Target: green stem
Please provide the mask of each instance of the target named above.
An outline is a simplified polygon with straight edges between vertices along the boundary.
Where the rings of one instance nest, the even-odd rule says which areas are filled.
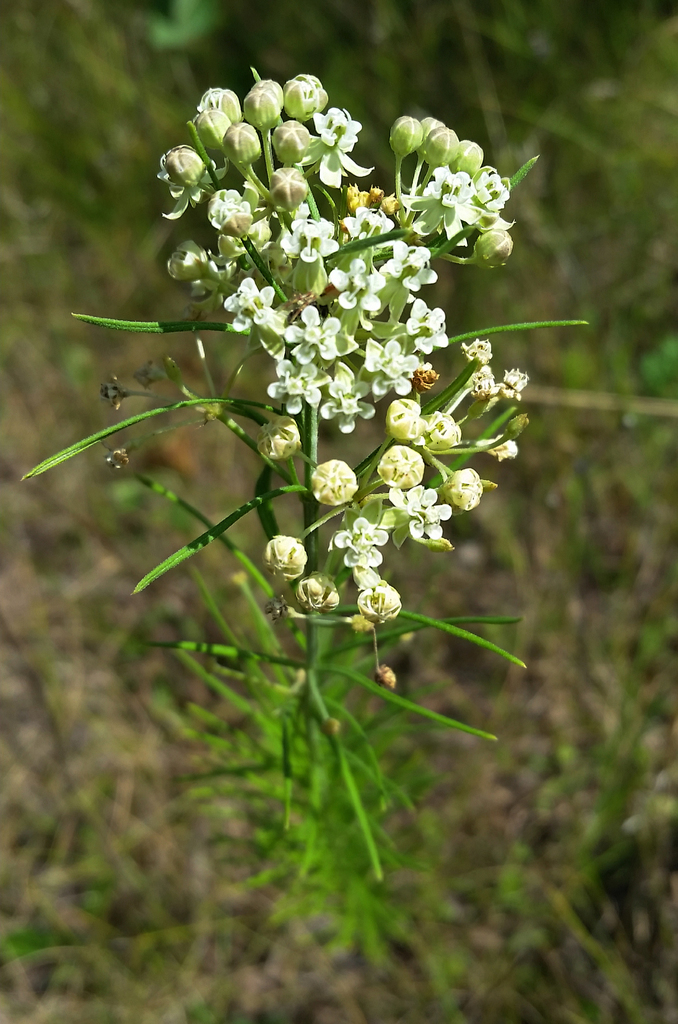
[[[194,148],[202,160],[207,170],[211,180],[216,190],[220,190],[220,183],[215,171],[213,162],[208,155],[204,146],[200,138],[195,123],[188,121],[187,126]]]
[[[268,284],[272,286],[276,294],[283,302],[287,301],[288,297],[274,278],[255,246],[246,235],[241,241],[250,260],[254,266],[262,275]]]
[[[264,157],[269,185],[274,172],[270,129],[269,129],[262,133],[263,143],[263,147]]]
[[[399,204],[399,221],[402,227],[404,225],[405,217],[402,202],[402,168],[403,158],[396,155],[395,164],[395,192],[396,198]]]
[[[318,570],[319,538],[317,531],[311,529],[317,520],[319,504],[313,495],[311,485],[313,470],[311,462],[317,464],[318,446],[318,409],[304,403],[302,450],[309,460],[304,464],[306,491],[303,497],[304,519],[304,542],[308,558],[306,568],[308,575]],[[307,632],[306,667],[309,712],[322,721],[329,716],[319,691],[318,657],[319,653],[319,637],[316,616],[310,615],[307,619],[306,626]]]

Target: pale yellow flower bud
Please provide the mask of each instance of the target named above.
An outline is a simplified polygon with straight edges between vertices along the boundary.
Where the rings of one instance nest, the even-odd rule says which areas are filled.
[[[300,162],[308,150],[311,138],[310,133],[306,127],[297,121],[290,120],[275,128],[272,138],[273,147],[279,160],[285,164],[294,164]]]
[[[184,187],[193,187],[197,185],[205,173],[205,166],[201,158],[191,146],[182,145],[174,148],[165,155],[165,169],[171,181]]]
[[[326,613],[332,612],[340,602],[340,595],[331,577],[320,572],[316,572],[306,577],[299,582],[296,593],[297,599],[302,607],[311,612]]]
[[[478,473],[473,468],[465,468],[452,473],[438,491],[441,501],[451,504],[460,511],[470,511],[479,504],[483,491],[483,484]]]
[[[261,153],[261,146],[257,132],[252,125],[242,122],[238,122],[227,129],[223,139],[223,149],[225,153],[231,160],[244,165],[250,165],[258,159]]]
[[[394,445],[383,456],[377,468],[377,472],[382,481],[387,485],[405,490],[420,484],[423,478],[425,466],[423,458],[419,453],[406,446]]]
[[[257,437],[257,448],[261,454],[275,461],[281,461],[291,458],[301,447],[301,443],[299,431],[296,421],[287,415],[273,418],[261,427]]]
[[[243,103],[244,115],[247,121],[255,127],[263,131],[273,128],[278,123],[283,105],[283,90],[279,84],[271,80],[262,80],[255,84],[245,98]]]
[[[386,431],[389,436],[401,441],[414,441],[422,436],[424,429],[424,424],[421,414],[421,407],[417,402],[411,399],[400,399],[391,403],[386,413]]]
[[[272,574],[280,573],[286,580],[295,579],[303,573],[307,560],[307,554],[302,542],[296,538],[283,535],[277,535],[270,540],[266,546],[263,559],[265,567]]]
[[[200,138],[205,147],[215,149],[221,149],[224,135],[232,123],[227,115],[218,109],[211,108],[201,112],[195,119],[195,124]]]
[[[438,411],[424,418],[425,428],[425,447],[431,451],[438,452],[446,451],[461,441],[461,430],[459,426],[451,415]]]
[[[306,199],[308,192],[308,184],[302,173],[295,168],[285,167],[275,171],[271,178],[270,185],[271,200],[275,206],[287,211],[294,211]]]
[[[354,472],[346,463],[340,460],[331,460],[318,466],[313,473],[311,479],[311,487],[316,500],[323,504],[334,506],[342,505],[350,500],[358,489],[358,483]]]
[[[402,604],[399,592],[384,580],[380,581],[373,589],[362,591],[359,595],[357,602],[359,610],[365,619],[374,623],[379,623],[397,617],[401,610]]]

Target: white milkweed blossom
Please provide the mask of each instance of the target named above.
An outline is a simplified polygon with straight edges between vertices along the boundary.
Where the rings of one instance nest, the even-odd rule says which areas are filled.
[[[488,453],[500,462],[509,459],[514,459],[518,453],[518,444],[513,440],[509,440],[493,448],[488,450]]]
[[[393,402],[389,405],[386,416],[386,431],[388,435],[399,441],[408,441],[419,445],[423,445],[423,437],[426,425],[421,415],[421,408],[418,402],[412,399],[401,399]]]
[[[478,505],[483,493],[483,486],[480,476],[474,469],[468,467],[451,473],[439,491],[440,496],[461,511],[470,511]]]
[[[340,189],[342,173],[362,177],[370,173],[373,168],[360,167],[348,154],[353,150],[358,138],[358,133],[362,127],[361,123],[352,119],[348,111],[333,107],[326,114],[316,113],[313,116],[314,125],[319,137],[312,139],[309,150],[302,161],[303,165],[313,164],[319,161],[319,176],[324,185]]]
[[[282,359],[276,365],[276,372],[279,379],[268,386],[269,396],[285,404],[287,412],[292,415],[298,414],[302,408],[303,401],[314,407],[320,403],[322,395],[320,388],[330,380],[327,373],[321,368],[311,363],[302,365],[297,364],[288,359]]]
[[[452,416],[437,410],[431,415],[424,417],[425,427],[425,447],[434,452],[443,452],[457,445],[461,440],[461,429]]]
[[[252,222],[252,209],[250,203],[235,189],[220,190],[213,195],[208,206],[208,218],[213,227],[220,231],[234,223],[242,226],[243,230],[233,231],[228,229],[227,234],[239,235],[247,232]]]
[[[349,509],[344,515],[344,528],[335,532],[330,543],[330,548],[344,550],[344,564],[354,570],[368,569],[374,569],[382,563],[383,555],[378,549],[386,544],[389,538],[388,531],[380,526],[382,515],[382,499],[374,499],[361,508]]]
[[[292,223],[292,231],[283,235],[280,241],[283,251],[289,256],[295,256],[304,262],[311,263],[315,262],[318,258],[327,256],[335,252],[339,248],[339,244],[334,238],[334,226],[332,222],[322,218],[317,221],[307,217],[295,219]]]
[[[367,314],[379,312],[381,305],[379,294],[386,282],[383,275],[377,271],[369,271],[365,260],[356,258],[351,261],[348,271],[335,266],[330,273],[328,278],[329,282],[339,293],[336,301],[341,308],[340,316],[347,332],[353,334],[361,323],[365,329],[370,329],[371,325],[367,319]]]
[[[420,484],[424,476],[425,464],[422,456],[411,448],[400,445],[393,445],[382,457],[377,467],[377,472],[382,481],[387,485],[405,490]]]
[[[434,284],[438,278],[438,274],[429,267],[430,257],[430,250],[423,246],[409,246],[404,242],[400,240],[393,243],[393,257],[379,269],[386,279],[386,284],[380,295],[383,307],[388,303],[392,317],[399,318],[407,303],[414,301],[413,292],[418,292],[422,285]]]
[[[425,535],[435,540],[441,539],[443,532],[441,522],[449,519],[452,515],[452,509],[448,503],[438,504],[438,492],[432,488],[426,488],[421,484],[406,491],[398,488],[391,488],[389,492],[389,500],[396,509],[398,518],[402,517],[404,522],[396,526],[393,535],[393,540],[397,547],[401,546],[408,533],[415,539],[422,539]]]
[[[422,299],[417,298],[412,305],[411,313],[406,323],[407,334],[414,340],[416,350],[429,355],[434,348],[445,348],[448,344],[444,311],[439,306],[431,310]]]
[[[463,171],[453,172],[446,166],[436,168],[431,181],[426,185],[421,196],[402,196],[405,207],[420,213],[413,225],[414,230],[423,235],[431,234],[442,227],[449,239],[462,230],[465,224],[474,225],[479,219],[483,211],[475,202],[476,190],[473,181],[468,173]],[[467,244],[465,239],[459,244]]]
[[[343,333],[340,320],[335,317],[329,317],[323,321],[316,306],[310,305],[305,308],[300,315],[301,325],[297,323],[287,327],[284,333],[285,340],[289,346],[294,347],[294,358],[301,364],[309,363],[318,358],[326,365],[358,348],[354,339]]]
[[[182,185],[172,181],[166,167],[166,160],[172,151],[162,156],[160,160],[160,171],[157,175],[158,179],[164,181],[168,186],[171,197],[177,201],[171,212],[161,214],[166,219],[175,220],[181,217],[188,207],[189,203],[193,206],[205,201],[214,191],[210,178],[206,170],[200,176],[197,181]],[[216,170],[217,176],[222,177],[225,172],[225,168]]]
[[[395,226],[393,221],[379,210],[366,207],[358,207],[353,216],[348,216],[343,219],[342,224],[350,239],[353,240],[380,235],[392,230]],[[391,245],[385,241],[384,245]]]
[[[503,381],[500,385],[500,390],[503,397],[513,400],[521,400],[521,392],[529,381],[528,375],[517,369],[513,369],[505,372]]]
[[[311,488],[315,498],[322,504],[333,506],[343,505],[351,500],[358,489],[358,482],[354,472],[348,464],[340,460],[335,459],[318,465],[311,476]]]
[[[402,608],[402,602],[398,591],[384,580],[379,580],[374,586],[361,592],[358,598],[358,607],[364,618],[373,623],[379,623],[397,617]]]
[[[476,192],[476,200],[478,204],[488,211],[495,213],[503,209],[510,196],[510,191],[505,182],[494,168],[484,166],[474,175],[473,182]]]
[[[406,354],[397,339],[392,339],[383,345],[373,339],[367,339],[364,368],[371,376],[370,387],[376,399],[380,399],[392,389],[401,395],[408,395],[412,389],[411,377],[420,364],[417,355]]]
[[[462,343],[461,347],[466,358],[469,362],[475,358],[482,365],[488,364],[492,358],[492,349],[489,340],[483,340],[477,339],[470,344]]]
[[[287,580],[295,579],[303,573],[308,557],[302,541],[294,537],[282,535],[276,535],[267,544],[264,553],[264,565],[271,574],[279,573]]]
[[[347,434],[354,430],[356,418],[370,419],[374,416],[376,411],[373,405],[361,400],[370,390],[369,384],[363,381],[356,380],[355,374],[347,364],[339,362],[336,367],[334,380],[327,386],[326,391],[329,396],[320,408],[320,414],[323,419],[337,419],[340,431]]]
[[[474,398],[478,400],[487,400],[491,398],[496,397],[500,394],[501,387],[496,381],[493,373],[488,365],[482,365],[470,378],[471,393]]]

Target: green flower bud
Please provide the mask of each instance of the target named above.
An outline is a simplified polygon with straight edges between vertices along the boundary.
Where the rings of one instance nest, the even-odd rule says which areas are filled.
[[[403,490],[411,488],[421,483],[424,475],[425,465],[422,456],[411,448],[399,445],[395,445],[388,449],[381,459],[377,468],[377,472],[382,481],[389,487],[395,487]]]
[[[449,165],[455,158],[459,145],[458,137],[454,131],[443,126],[433,128],[427,136],[423,144],[423,152],[426,160],[432,168]]]
[[[299,75],[285,83],[284,89],[284,107],[288,116],[302,122],[309,120],[314,114],[323,110],[328,101],[328,97],[319,79],[312,75]]]
[[[454,547],[451,542],[444,538],[435,539],[424,537],[420,538],[415,538],[417,542],[424,545],[432,552],[448,552],[454,550]]]
[[[205,166],[199,154],[190,146],[183,145],[174,148],[164,155],[165,169],[171,181],[175,184],[189,188],[198,185],[205,172]]]
[[[272,575],[279,573],[287,580],[295,579],[303,573],[308,557],[302,542],[296,538],[283,535],[277,535],[266,544],[263,560],[265,566]]]
[[[508,439],[512,440],[519,436],[529,423],[529,419],[527,414],[519,414],[511,419],[508,423],[505,431],[505,435]]]
[[[458,171],[464,171],[473,176],[480,168],[483,164],[484,158],[484,153],[481,147],[475,142],[468,140],[463,140],[459,143],[459,147],[454,162],[454,169]]]
[[[295,168],[287,167],[276,170],[271,178],[270,185],[271,201],[275,207],[288,211],[294,211],[306,199],[308,192],[308,184],[303,174]]]
[[[221,150],[224,134],[231,124],[230,119],[222,111],[215,109],[209,109],[200,113],[195,119],[195,125],[202,143],[208,148]]]
[[[337,736],[341,730],[341,722],[337,719],[333,717],[327,717],[322,723],[320,728],[323,733],[328,736]]]
[[[192,241],[187,241],[182,243],[169,259],[167,264],[168,272],[174,279],[182,281],[195,281],[201,279],[208,267],[209,258],[205,250]]]
[[[478,266],[490,269],[504,265],[507,261],[513,249],[513,240],[507,231],[499,229],[492,229],[480,235],[475,244],[473,254],[474,260]]]
[[[349,465],[340,460],[331,460],[317,466],[311,477],[311,489],[316,500],[322,504],[333,506],[338,506],[350,501],[358,489],[358,483],[354,472]]]
[[[174,360],[170,356],[165,356],[163,359],[163,366],[167,377],[171,382],[180,387],[183,387],[183,378],[180,369]]]
[[[242,113],[239,99],[236,93],[229,89],[211,88],[204,93],[198,106],[198,111],[201,112],[211,109],[215,109],[220,111],[228,117],[231,123],[236,123],[242,119]]]
[[[402,116],[395,121],[391,128],[389,139],[391,147],[396,156],[405,157],[419,148],[423,139],[423,130],[421,122],[412,117]]]
[[[304,578],[299,582],[296,593],[297,599],[302,607],[310,612],[325,613],[332,612],[340,602],[340,595],[331,577],[320,572],[316,572]]]
[[[301,447],[301,443],[299,431],[296,421],[292,418],[287,416],[276,416],[261,427],[257,437],[257,448],[261,454],[275,461],[282,461],[291,458]]]
[[[421,413],[421,408],[418,402],[411,399],[400,399],[391,403],[386,413],[386,433],[397,440],[404,441],[415,441],[422,436],[425,426]]]
[[[283,96],[281,87],[273,81],[267,80],[256,83],[245,98],[243,104],[245,117],[250,124],[262,131],[271,129],[278,123],[283,105]]]
[[[470,511],[479,504],[483,491],[483,485],[479,475],[473,468],[465,468],[452,473],[438,490],[441,501],[449,504],[459,511]]]
[[[251,125],[243,122],[230,125],[225,134],[223,140],[223,150],[230,159],[237,163],[247,166],[255,162],[261,154],[261,146],[257,132]]]
[[[291,120],[275,127],[272,139],[274,149],[279,160],[285,164],[292,164],[299,163],[303,158],[308,150],[311,140],[310,131],[297,121]]]

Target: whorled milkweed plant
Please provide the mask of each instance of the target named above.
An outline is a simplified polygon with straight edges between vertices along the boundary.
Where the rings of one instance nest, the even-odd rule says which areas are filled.
[[[242,102],[228,89],[208,89],[188,127],[192,145],[180,145],[162,156],[160,175],[176,204],[166,217],[177,220],[189,206],[201,205],[216,233],[212,252],[186,240],[168,260],[169,274],[192,288],[186,320],[143,323],[79,316],[82,320],[120,330],[157,332],[216,331],[228,336],[232,372],[217,392],[206,364],[207,396],[187,387],[176,363],[168,357],[162,370],[149,364],[135,375],[145,388],[162,376],[176,384],[181,397],[104,429],[45,461],[27,475],[34,476],[118,432],[158,415],[193,406],[204,420],[221,422],[262,459],[252,498],[215,525],[156,481],[141,480],[203,521],[207,530],[143,576],[137,592],[217,539],[224,543],[240,563],[239,581],[252,612],[253,643],[219,608],[201,581],[203,595],[225,638],[223,645],[182,641],[166,643],[238,712],[228,726],[199,710],[204,735],[219,761],[205,793],[247,793],[247,809],[261,850],[274,858],[260,878],[274,878],[285,858],[272,850],[296,851],[298,876],[335,872],[328,888],[354,885],[363,859],[381,880],[383,859],[395,857],[377,819],[390,800],[409,800],[394,780],[382,773],[369,736],[387,734],[394,706],[450,728],[494,738],[400,696],[394,673],[378,656],[403,634],[432,626],[522,664],[518,659],[458,623],[516,621],[498,618],[438,619],[408,611],[388,577],[388,565],[405,542],[425,558],[451,558],[454,516],[473,510],[494,485],[482,473],[483,461],[513,459],[528,417],[515,413],[527,376],[513,367],[496,376],[488,334],[556,323],[512,324],[450,337],[444,311],[424,298],[437,279],[436,259],[490,269],[504,265],[513,247],[507,210],[513,190],[534,163],[532,159],[509,180],[484,162],[483,150],[433,118],[399,117],[389,133],[395,164],[393,190],[353,184],[373,173],[351,157],[362,126],[345,110],[330,106],[322,85],[313,75],[300,75],[283,85],[258,79]],[[346,435],[376,416],[383,423],[383,441],[353,466],[318,447],[318,420],[334,421]],[[246,359],[263,354],[270,382],[260,402],[237,397],[238,374]],[[227,531],[255,509],[269,542],[251,557],[236,546]],[[275,500],[289,493],[300,500],[298,529],[285,536],[276,525]],[[441,381],[434,365],[438,351],[457,346],[461,364],[455,380]],[[386,717],[346,699],[357,686],[382,699]],[[107,453],[109,465],[121,469],[147,434]],[[115,379],[102,386],[102,394],[116,409],[131,392]],[[478,421],[492,410],[492,422],[482,430]],[[207,667],[187,652],[207,653]],[[222,310],[226,320],[205,319]],[[477,455],[480,471],[466,464]]]

